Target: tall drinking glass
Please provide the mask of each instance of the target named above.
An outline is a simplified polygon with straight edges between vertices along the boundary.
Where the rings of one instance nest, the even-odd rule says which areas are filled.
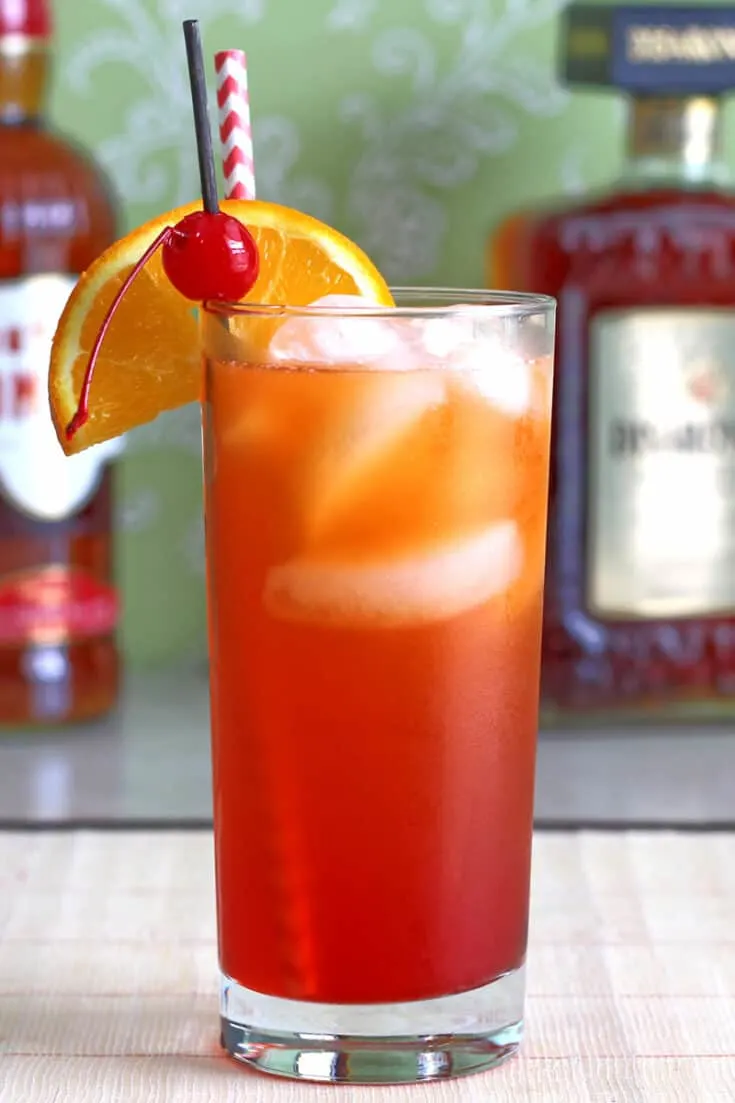
[[[206,371],[204,429],[215,836],[223,1045],[232,1055],[265,1071],[303,1079],[356,1082],[399,1082],[449,1077],[486,1069],[516,1050],[522,1033],[549,454],[554,303],[543,297],[472,292],[397,291],[397,309],[369,308],[341,295],[316,308],[208,305],[201,318]]]

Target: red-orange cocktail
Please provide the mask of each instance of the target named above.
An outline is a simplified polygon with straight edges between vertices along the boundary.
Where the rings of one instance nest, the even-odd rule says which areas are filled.
[[[203,203],[163,214],[116,242],[89,267],[71,293],[55,334],[49,370],[49,409],[64,452],[81,452],[196,398],[203,400],[215,831],[221,976],[221,1039],[229,1054],[265,1071],[303,1079],[362,1083],[430,1080],[486,1069],[516,1050],[521,1036],[547,486],[554,303],[549,298],[472,292],[405,292],[394,301],[382,275],[353,241],[301,212],[251,198],[219,204],[206,120],[207,106],[198,24],[184,22],[196,120]],[[194,331],[201,314],[205,386]]]
[[[242,1028],[238,1044],[245,1058],[290,1033],[358,1037],[363,1052],[388,1033],[409,1037],[450,1032],[445,1017],[460,1012],[474,1056],[452,1057],[460,1072],[491,1063],[517,1044],[522,1012],[508,993],[525,960],[549,444],[553,305],[537,298],[459,295],[441,300],[425,293],[423,311],[410,295],[402,310],[371,312],[353,302],[300,311],[216,307],[204,314],[206,373],[204,419],[216,844],[220,954],[226,992],[223,1030]],[[435,1029],[412,1028],[409,1001],[419,1001],[421,1023],[437,1008]],[[403,1017],[401,1030],[385,1030],[386,1004]],[[260,997],[268,1013],[258,1024]],[[243,1027],[243,1001],[252,1021]]]

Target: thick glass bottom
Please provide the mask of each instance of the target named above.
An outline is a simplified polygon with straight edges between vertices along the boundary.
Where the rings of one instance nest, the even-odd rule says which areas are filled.
[[[407,1083],[452,1078],[484,1071],[502,1062],[518,1049],[523,1031],[524,966],[478,989],[446,997],[397,1004],[337,1005],[275,998],[250,991],[223,974],[221,990],[221,1044],[231,1056],[263,1072],[308,1081],[365,1084]]]

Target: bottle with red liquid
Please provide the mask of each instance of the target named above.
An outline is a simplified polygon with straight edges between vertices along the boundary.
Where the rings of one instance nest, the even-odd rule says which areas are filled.
[[[546,716],[598,715],[716,714],[735,705],[735,197],[724,183],[721,156],[721,100],[735,85],[735,65],[728,51],[735,37],[735,6],[570,5],[565,16],[565,77],[569,84],[616,88],[629,96],[627,161],[623,177],[612,189],[575,204],[515,214],[490,239],[487,276],[492,286],[543,292],[558,298],[556,362],[542,686]]]
[[[115,238],[115,212],[108,185],[92,160],[67,140],[49,131],[44,122],[45,95],[49,78],[52,14],[48,0],[0,0],[0,724],[13,726],[69,722],[99,715],[113,707],[118,693],[119,663],[115,635],[119,604],[113,582],[112,457],[115,450],[105,446],[67,460],[55,439],[48,409],[47,378],[50,347],[56,323],[77,277]]]

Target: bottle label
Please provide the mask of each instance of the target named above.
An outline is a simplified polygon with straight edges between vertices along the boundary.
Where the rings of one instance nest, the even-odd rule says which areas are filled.
[[[729,309],[658,308],[598,312],[590,323],[587,600],[590,611],[602,619],[663,619],[707,616],[735,611],[735,312]]]
[[[617,87],[629,91],[674,94],[716,94],[731,90],[734,85],[732,69],[735,13],[731,4],[724,6],[699,1],[693,4],[669,3],[610,4],[572,3],[566,8],[564,64],[566,80],[570,83]]]
[[[75,282],[73,278],[60,275],[40,275],[0,286],[0,493],[17,510],[40,521],[58,521],[78,511],[94,494],[109,459],[121,449],[119,440],[103,444],[71,457],[65,457],[55,434],[48,407],[48,368],[52,341],[57,322]]]
[[[86,572],[63,565],[50,565],[4,577],[0,582],[0,647],[31,643],[37,646],[52,646],[109,634],[114,631],[118,617],[118,598],[115,589]]]

